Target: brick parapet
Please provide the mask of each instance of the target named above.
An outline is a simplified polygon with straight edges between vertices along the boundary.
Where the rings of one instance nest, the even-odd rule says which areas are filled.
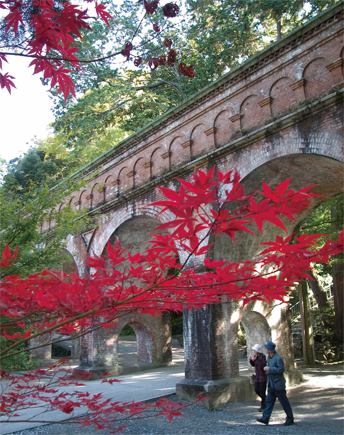
[[[321,14],[316,18],[287,35],[275,44],[273,44],[244,63],[202,90],[184,104],[173,109],[146,126],[111,150],[101,156],[79,171],[79,173],[84,173],[101,164],[107,165],[107,160],[112,159],[116,155],[124,156],[127,148],[131,146],[135,149],[137,144],[141,145],[146,142],[146,135],[155,135],[158,129],[161,131],[166,123],[175,123],[177,117],[186,115],[190,119],[189,111],[194,111],[200,104],[204,104],[204,99],[211,99],[215,95],[223,92],[224,88],[248,79],[255,72],[267,67],[273,73],[272,69],[270,65],[272,61],[285,57],[292,51],[292,56],[289,56],[289,62],[295,62],[295,57],[300,56],[299,49],[300,46],[313,51],[317,41],[313,42],[321,33],[326,35],[321,39],[325,42],[327,32],[329,35],[327,38],[333,37],[333,27],[337,24],[337,32],[342,32],[341,20],[343,12],[340,4]],[[170,124],[167,129],[171,129]]]
[[[331,100],[326,94],[334,93],[333,86],[338,86],[343,80],[343,74],[337,75],[340,68],[340,35],[342,31],[339,21],[333,18],[331,26],[327,24],[312,33],[312,37],[301,38],[302,33],[300,29],[280,43],[265,50],[251,60],[237,71],[238,75],[231,73],[217,83],[218,87],[208,87],[208,92],[177,109],[178,118],[169,117],[141,136],[142,131],[125,141],[125,145],[116,147],[113,152],[95,160],[89,167],[102,166],[88,188],[81,192],[75,194],[74,207],[96,210],[100,207],[105,211],[119,202],[126,201],[141,194],[144,189],[149,189],[158,184],[164,183],[164,179],[182,172],[186,173],[194,166],[205,164],[228,152],[234,152],[237,146],[246,146],[260,134],[268,135],[273,128],[282,128],[286,121],[297,123],[299,116],[303,117],[310,108],[314,111],[319,110],[314,103],[320,101],[319,111],[326,108],[326,99]],[[301,101],[307,93],[313,97],[309,101]],[[291,108],[289,106],[293,94],[295,99]],[[285,101],[281,93],[285,92],[288,97]],[[318,59],[325,57],[324,66]],[[324,15],[327,20],[331,19],[329,15]],[[245,72],[241,79],[235,79]],[[278,81],[284,85],[275,86]],[[319,95],[312,96],[319,89]],[[308,33],[307,26],[302,29]],[[287,93],[288,86],[292,94]],[[317,79],[321,85],[317,86]]]

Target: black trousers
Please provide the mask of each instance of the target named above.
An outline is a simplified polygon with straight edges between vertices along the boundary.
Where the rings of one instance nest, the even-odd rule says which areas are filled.
[[[284,410],[286,414],[286,422],[292,422],[294,419],[292,410],[288,399],[286,395],[286,390],[276,390],[268,387],[268,393],[266,398],[265,407],[263,412],[262,419],[266,421],[269,421],[271,415],[275,404],[276,398],[278,398],[280,403]]]
[[[254,390],[257,395],[261,398],[261,406],[263,409],[265,405],[266,395],[266,382],[255,382],[254,386]]]

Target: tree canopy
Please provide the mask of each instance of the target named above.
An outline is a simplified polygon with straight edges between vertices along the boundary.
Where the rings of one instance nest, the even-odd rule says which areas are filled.
[[[6,184],[0,187],[0,248],[2,252],[7,245],[13,251],[17,245],[19,252],[14,262],[6,269],[0,269],[0,280],[6,275],[10,274],[24,277],[47,268],[55,268],[60,266],[63,261],[60,250],[65,247],[67,235],[79,233],[86,226],[89,219],[80,212],[76,212],[69,206],[60,208],[66,196],[78,186],[61,183],[57,189],[52,190],[45,184],[22,188],[18,183],[12,189]]]
[[[52,90],[55,118],[53,135],[37,143],[38,149],[36,158],[31,152],[24,160],[37,159],[35,166],[39,172],[44,168],[45,176],[53,180],[56,171],[56,181],[63,175],[70,174],[155,118],[184,101],[193,94],[281,36],[332,4],[335,0],[324,1],[256,0],[251,2],[226,0],[219,2],[204,0],[188,0],[184,6],[164,11],[165,6],[157,1],[149,2],[109,2],[106,9],[113,18],[97,20],[91,17],[92,31],[87,26],[78,30],[80,36],[73,41],[81,68],[71,66],[68,74],[76,93],[76,99],[71,95],[66,99],[55,85]],[[4,17],[2,31],[6,38],[12,38],[9,44],[16,55],[19,47],[14,46],[13,22],[6,32],[8,25]],[[31,175],[26,173],[27,165],[18,161],[11,168],[11,172],[23,171],[15,177],[30,179]],[[17,35],[20,39],[31,25],[28,19],[18,23]],[[10,57],[2,53],[0,44],[0,56]],[[50,78],[45,75],[45,83]],[[58,9],[62,13],[61,4]]]

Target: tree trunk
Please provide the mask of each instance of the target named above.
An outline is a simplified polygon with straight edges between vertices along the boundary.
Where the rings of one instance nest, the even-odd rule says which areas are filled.
[[[325,292],[322,290],[316,277],[312,270],[310,270],[306,273],[313,279],[309,279],[308,282],[310,287],[317,302],[319,308],[325,308],[328,304]]]
[[[310,310],[308,294],[307,289],[307,283],[305,279],[302,279],[299,285],[299,293],[300,307],[302,327],[302,333],[303,355],[303,362],[308,365],[310,364],[313,365],[315,361],[314,355],[313,334],[312,326],[310,316]]]
[[[280,40],[282,37],[282,26],[281,21],[280,19],[276,19],[277,33],[277,40]]]
[[[343,345],[344,339],[344,283],[343,260],[343,254],[339,254],[334,257],[334,261],[332,265],[333,277],[333,286],[334,304],[335,318],[334,331],[334,335],[333,339],[335,344]]]
[[[343,347],[344,337],[344,278],[343,274],[344,254],[340,253],[333,257],[332,263],[333,279],[333,289],[334,303],[335,321],[333,342]],[[338,232],[342,229],[343,215],[343,206],[334,206],[331,211],[332,225],[334,229]]]

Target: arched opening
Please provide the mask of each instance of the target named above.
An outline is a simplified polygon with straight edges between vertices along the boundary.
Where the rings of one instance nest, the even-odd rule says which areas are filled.
[[[137,340],[135,332],[133,328],[127,323],[122,329],[119,335],[118,342],[118,364],[121,366],[134,365],[138,362],[137,353]]]
[[[184,345],[183,328],[183,312],[178,312],[170,311],[171,319],[172,342],[172,357],[173,359],[177,358],[183,354]]]
[[[243,330],[243,334],[245,337],[246,351],[246,355],[244,355],[245,363],[246,367],[249,368],[248,357],[253,354],[252,348],[255,344],[259,344],[263,347],[264,344],[271,340],[271,330],[265,316],[258,312],[254,311],[248,311],[241,320],[241,327]]]
[[[290,313],[293,337],[294,353],[296,357],[304,358],[304,352],[313,353],[316,361],[326,361],[331,362],[343,359],[343,338],[344,332],[343,321],[344,317],[343,308],[344,289],[343,280],[343,271],[344,257],[342,253],[331,257],[329,263],[314,263],[312,271],[308,271],[309,277],[305,279],[301,286],[297,284],[290,295]],[[328,239],[337,240],[339,231],[343,228],[344,195],[340,194],[320,204],[304,221],[300,223],[295,232],[297,236],[305,234],[324,234],[321,241],[321,247]],[[312,344],[313,349],[304,348],[302,340],[302,315],[306,316],[310,323],[308,330],[312,335],[313,339],[307,341]],[[300,303],[300,295],[303,300],[300,290],[306,298],[309,304]]]
[[[273,189],[280,183],[291,177],[289,188],[297,190],[307,186],[315,185],[312,192],[324,195],[313,199],[311,206],[312,207],[297,215],[295,221],[282,219],[289,233],[294,232],[299,224],[318,206],[327,198],[331,198],[343,192],[343,185],[337,181],[342,178],[343,164],[339,161],[331,158],[313,154],[293,154],[274,159],[258,167],[243,178],[242,183],[247,194],[261,189],[263,180]],[[287,304],[280,304],[276,303],[258,308],[254,303],[247,305],[243,313],[239,303],[236,308],[242,312],[240,319],[246,335],[247,356],[251,355],[251,350],[255,343],[263,344],[272,339],[278,346],[279,351],[284,359],[286,366],[293,367],[292,337]],[[238,233],[235,244],[228,236],[214,237],[209,241],[213,244],[212,259],[217,260],[225,260],[240,261],[253,260],[255,255],[263,248],[257,244],[275,239],[277,235],[286,237],[286,233],[281,229],[265,222],[262,236],[256,228],[252,228],[256,234]],[[230,357],[228,364],[235,365],[234,357]],[[245,346],[244,337],[238,336],[239,340]]]
[[[60,261],[58,266],[63,273],[70,274],[77,273],[78,271],[76,263],[72,255],[65,249],[61,249],[60,254]]]
[[[151,333],[145,325],[137,321],[125,325],[120,332],[118,342],[118,363],[122,366],[127,366],[134,365],[138,363],[152,363],[153,338]]]
[[[75,357],[79,350],[79,338],[73,341],[71,335],[65,335],[56,333],[52,336],[51,355],[52,359],[59,358],[68,358]],[[67,249],[61,249],[59,256],[59,262],[55,265],[54,270],[63,273],[69,274],[78,273],[77,265],[73,257]]]
[[[123,319],[119,318],[115,323],[120,330],[122,331],[118,341],[119,365],[123,363],[128,364],[130,360],[132,363],[146,363],[167,362],[171,361],[172,356],[171,313],[163,313],[161,317],[128,312]],[[110,244],[115,245],[117,237],[123,248],[127,248],[132,256],[138,253],[143,253],[147,248],[147,242],[152,239],[152,234],[159,223],[156,219],[150,216],[135,216],[122,223],[112,234],[109,239]],[[117,267],[121,268],[129,266],[126,262]],[[139,279],[134,285],[141,286]],[[159,231],[158,234],[166,234],[166,231]],[[106,245],[102,251],[106,256]],[[133,356],[135,353],[137,357],[135,362]],[[182,336],[182,331],[178,333]],[[128,355],[125,354],[127,349]]]
[[[340,194],[344,189],[343,183],[338,182],[342,177],[344,167],[342,162],[331,158],[312,154],[294,154],[286,156],[280,157],[267,162],[255,169],[242,179],[242,183],[245,189],[245,193],[249,194],[257,190],[261,190],[263,181],[269,185],[274,190],[278,184],[290,178],[289,189],[298,190],[307,186],[314,186],[311,192],[323,195],[313,199],[311,208],[307,209],[301,213],[298,214],[295,221],[291,221],[286,219],[282,219],[289,233],[293,232],[298,225],[308,216],[309,216],[316,207],[327,199]],[[237,233],[235,244],[229,237],[223,236],[214,238],[209,242],[215,242],[213,250],[213,260],[229,259],[235,261],[244,260],[251,260],[258,253],[261,248],[257,244],[270,240],[274,240],[277,235],[287,235],[284,231],[272,224],[264,223],[263,230],[264,233],[262,237],[256,227],[253,228],[255,235],[244,233]]]
[[[245,359],[247,355],[248,351],[247,346],[246,333],[245,328],[244,328],[242,323],[240,321],[238,329],[238,335],[237,339],[238,349],[239,360]]]

